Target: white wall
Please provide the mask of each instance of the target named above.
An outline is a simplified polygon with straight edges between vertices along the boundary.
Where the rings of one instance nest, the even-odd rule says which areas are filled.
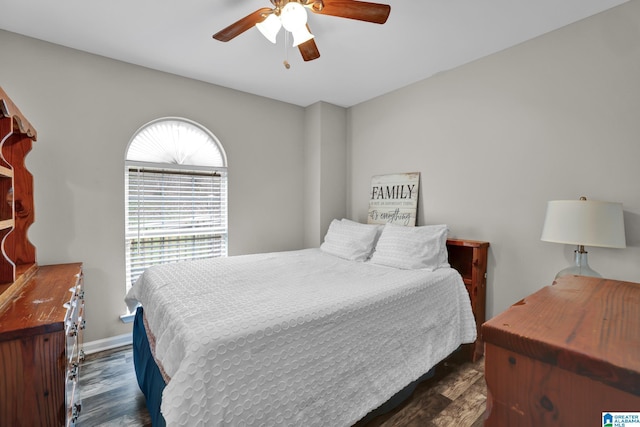
[[[448,223],[453,237],[490,241],[487,316],[497,314],[519,299],[552,282],[556,272],[572,263],[573,247],[539,241],[547,200],[576,199],[583,195],[591,199],[622,202],[624,206],[628,249],[588,248],[591,267],[608,277],[640,282],[640,46],[640,2],[632,2],[512,48],[356,106],[350,109],[350,155],[348,215],[365,222],[368,203],[366,190],[373,174],[421,171],[421,184],[418,224]]]
[[[319,102],[305,108],[305,188],[306,196],[305,215],[305,236],[304,241],[305,247],[317,247],[321,244],[332,219],[345,217],[347,196],[346,186],[347,156],[347,112],[345,108],[323,102]]]
[[[124,298],[124,155],[129,140],[140,126],[158,117],[171,116],[185,117],[204,125],[218,137],[227,153],[229,168],[229,216],[230,254],[297,249],[303,246],[303,226],[304,112],[303,108],[88,54],[0,30],[0,84],[38,131],[38,139],[26,162],[34,178],[35,222],[29,231],[30,240],[36,245],[38,264],[47,264],[80,261],[84,263],[86,290],[87,326],[85,340],[91,341],[128,333],[132,325],[123,325],[118,317],[125,312]],[[274,126],[283,116],[289,119],[286,127]]]

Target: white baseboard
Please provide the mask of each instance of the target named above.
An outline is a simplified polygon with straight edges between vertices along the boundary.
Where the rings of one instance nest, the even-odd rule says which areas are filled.
[[[132,333],[125,334],[103,339],[83,343],[83,349],[85,354],[90,354],[132,344]]]

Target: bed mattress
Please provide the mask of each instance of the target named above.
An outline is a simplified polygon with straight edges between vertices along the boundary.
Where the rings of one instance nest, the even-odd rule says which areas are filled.
[[[155,338],[154,359],[164,372],[167,384],[162,395],[162,413],[168,425],[318,425],[349,426],[386,401],[405,386],[418,378],[463,343],[474,342],[476,330],[468,296],[459,273],[447,267],[433,272],[422,270],[403,270],[361,262],[346,261],[315,249],[298,251],[251,255],[157,266],[147,270],[127,295],[127,302],[132,310],[139,302],[144,307],[148,329]]]

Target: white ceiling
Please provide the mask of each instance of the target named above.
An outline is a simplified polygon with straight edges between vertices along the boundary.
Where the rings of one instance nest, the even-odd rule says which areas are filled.
[[[323,101],[340,106],[348,107],[517,44],[625,2],[619,0],[381,0],[392,7],[387,24],[380,25],[334,17],[309,14],[309,25],[316,38],[321,58],[303,63],[297,48],[285,48],[283,30],[278,36],[278,44],[272,45],[254,27],[226,44],[215,40],[211,35],[261,7],[271,7],[269,0],[60,0],[0,0],[0,28],[39,39],[131,63],[303,106]],[[288,57],[291,68],[287,70],[282,63]]]

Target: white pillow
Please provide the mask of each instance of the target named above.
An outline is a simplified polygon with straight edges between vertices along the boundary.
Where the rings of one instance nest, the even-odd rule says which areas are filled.
[[[382,228],[380,225],[364,224],[345,219],[341,220],[334,219],[331,223],[320,249],[325,252],[338,257],[350,260],[359,261],[364,261],[369,258],[373,250],[380,231]]]
[[[378,240],[371,262],[377,264],[403,269],[427,269],[432,271],[442,267],[449,267],[446,243],[448,231],[447,225],[434,225],[415,227],[406,227],[393,224],[386,224]]]

